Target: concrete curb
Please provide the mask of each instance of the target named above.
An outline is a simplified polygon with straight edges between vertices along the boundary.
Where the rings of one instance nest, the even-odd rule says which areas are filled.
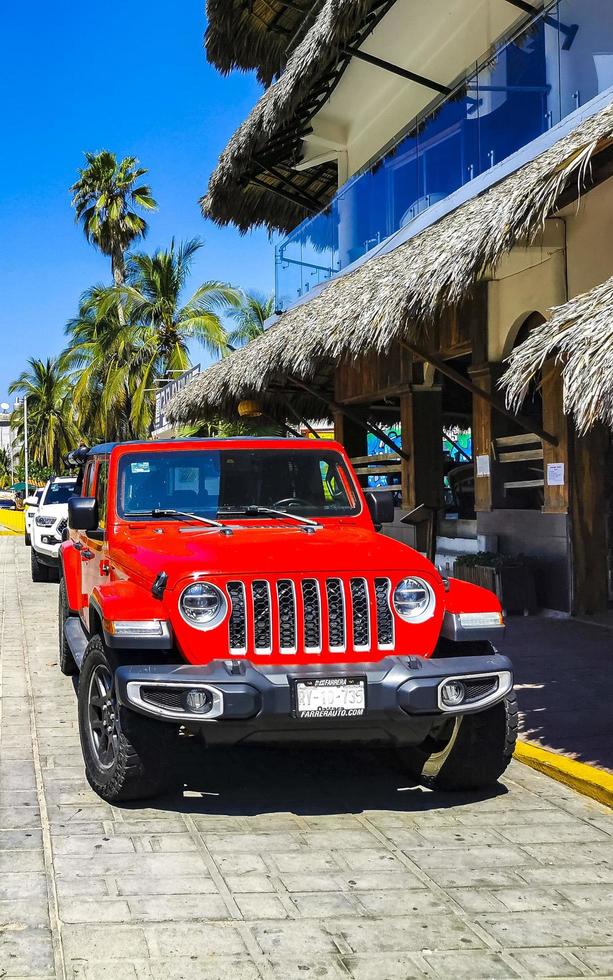
[[[524,741],[517,741],[514,757],[521,762],[539,771],[585,795],[613,808],[613,774],[569,758]]]

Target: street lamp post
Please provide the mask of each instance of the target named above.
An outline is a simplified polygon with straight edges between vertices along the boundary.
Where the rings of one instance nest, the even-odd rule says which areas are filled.
[[[9,418],[8,436],[9,438],[9,455],[11,475],[11,485],[13,485],[15,481],[14,476],[14,462],[13,453],[12,430]],[[7,402],[0,403],[0,409],[4,413],[8,413],[10,406]]]
[[[28,427],[27,404],[27,393],[23,400],[24,439],[24,451],[25,473],[25,495],[24,499],[29,496],[29,475],[28,452]]]

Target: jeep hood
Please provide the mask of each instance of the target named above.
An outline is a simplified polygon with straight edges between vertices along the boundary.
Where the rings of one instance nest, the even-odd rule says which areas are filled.
[[[425,572],[432,578],[433,565],[419,553],[407,546],[363,526],[327,525],[309,534],[300,526],[235,527],[232,534],[224,534],[215,529],[173,526],[154,529],[134,529],[130,535],[122,533],[112,547],[113,562],[131,576],[139,577],[150,584],[161,571],[168,574],[168,589],[172,590],[184,578],[194,575],[237,577],[252,575],[273,576],[342,573],[372,574],[405,570],[407,574]]]

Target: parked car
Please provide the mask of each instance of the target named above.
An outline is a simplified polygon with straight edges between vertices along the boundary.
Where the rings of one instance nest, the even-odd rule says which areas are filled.
[[[77,482],[74,477],[53,477],[45,486],[31,526],[31,574],[33,582],[49,581],[56,574],[60,567],[59,550],[68,521],[68,501],[74,494]]]
[[[68,501],[70,537],[62,543],[59,597],[59,663],[64,674],[79,672],[77,711],[86,775],[95,792],[108,801],[142,798],[171,788],[176,777],[177,736],[182,726],[211,745],[263,741],[380,742],[396,748],[413,778],[442,789],[471,789],[495,783],[510,761],[516,737],[517,717],[511,662],[494,649],[504,630],[499,600],[484,588],[442,576],[421,554],[377,531],[394,517],[390,495],[361,490],[343,446],[329,441],[242,438],[97,445],[85,454],[80,493]]]
[[[34,518],[45,488],[39,488],[29,497],[25,499],[24,503],[25,511],[25,530],[24,537],[26,546],[30,546],[32,529]]]

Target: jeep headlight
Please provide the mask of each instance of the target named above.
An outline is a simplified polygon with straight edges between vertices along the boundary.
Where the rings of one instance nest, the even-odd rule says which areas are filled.
[[[420,622],[430,618],[434,614],[435,602],[434,592],[429,584],[421,578],[407,577],[400,582],[396,587],[393,594],[393,601],[394,609],[401,618],[409,622]]]
[[[179,607],[182,617],[187,623],[196,628],[204,630],[210,629],[218,625],[225,617],[227,610],[227,600],[219,588],[209,582],[199,582],[188,586],[183,590],[179,602]]]
[[[35,517],[35,521],[37,526],[42,527],[50,527],[54,525],[56,518],[51,516],[44,516],[40,515]]]

